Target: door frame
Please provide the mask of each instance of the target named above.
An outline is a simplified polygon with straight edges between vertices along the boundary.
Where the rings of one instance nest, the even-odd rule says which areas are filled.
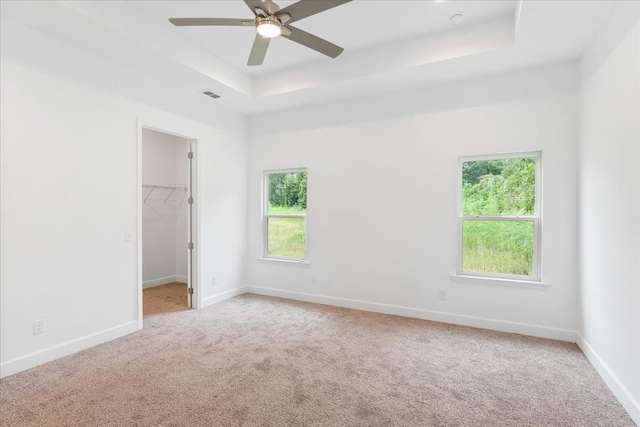
[[[201,309],[200,294],[199,265],[200,255],[199,248],[200,232],[199,221],[198,154],[198,143],[197,139],[177,132],[159,127],[138,118],[137,123],[136,152],[136,253],[136,275],[137,297],[138,329],[143,329],[143,273],[142,222],[143,197],[142,186],[142,134],[143,128],[175,136],[187,140],[193,153],[191,164],[190,178],[188,182],[188,194],[194,198],[191,210],[191,215],[188,216],[189,231],[194,248],[187,254],[190,262],[188,269],[188,276],[189,284],[193,290],[191,297],[192,309]]]

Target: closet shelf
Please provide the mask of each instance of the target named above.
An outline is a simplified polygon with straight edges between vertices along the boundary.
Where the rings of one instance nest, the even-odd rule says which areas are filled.
[[[169,186],[151,185],[143,184],[142,187],[145,188],[159,189],[174,190],[181,190],[185,191],[188,189],[185,187],[177,187]]]

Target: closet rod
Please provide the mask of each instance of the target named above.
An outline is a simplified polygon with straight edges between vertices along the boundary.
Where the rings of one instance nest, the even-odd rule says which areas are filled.
[[[180,189],[185,191],[188,189],[185,187],[179,187],[167,186],[153,185],[149,185],[143,184],[142,187],[144,188],[148,188],[174,190]]]

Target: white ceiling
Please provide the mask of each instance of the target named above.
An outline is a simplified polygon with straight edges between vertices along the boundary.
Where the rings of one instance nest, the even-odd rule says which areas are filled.
[[[457,26],[462,27],[507,15],[514,16],[516,4],[513,0],[487,2],[452,0],[443,2],[427,1],[412,1],[356,0],[297,22],[295,26],[343,47],[346,55],[361,49],[435,33],[453,28],[450,16],[461,12],[467,18]],[[265,75],[294,66],[331,60],[325,56],[283,38],[276,39],[271,43],[263,65],[251,67],[246,65],[255,34],[253,27],[173,27],[167,20],[171,17],[213,17],[250,19],[254,16],[242,0],[230,1],[156,1],[134,2],[135,6],[147,16],[166,25],[170,30],[187,38],[251,76]],[[278,5],[283,8],[296,1],[277,1]]]
[[[355,97],[517,69],[577,58],[595,33],[600,23],[616,5],[617,1],[509,1],[357,0],[300,21],[294,25],[344,47],[345,53],[333,60],[285,39],[277,39],[271,44],[263,67],[245,66],[254,35],[252,28],[236,27],[211,27],[195,28],[175,27],[166,20],[170,17],[224,17],[251,18],[251,13],[243,1],[38,1],[2,2],[0,12],[3,17],[89,51],[107,60],[130,69],[148,87],[152,84],[165,93],[172,91],[198,100],[202,91],[209,90],[221,94],[221,99],[208,101],[249,114]],[[464,24],[452,25],[450,18],[455,13],[465,14]],[[281,1],[279,5],[283,7],[293,2]]]

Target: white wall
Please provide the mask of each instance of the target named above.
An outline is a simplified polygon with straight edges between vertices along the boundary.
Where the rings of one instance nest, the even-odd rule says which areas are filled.
[[[204,124],[109,94],[101,88],[65,78],[80,69],[100,73],[115,66],[82,50],[18,26],[6,25],[3,19],[1,39],[2,44],[0,117],[1,135],[1,280],[0,346],[1,374],[6,375],[137,329],[138,295],[136,241],[124,241],[124,230],[137,230],[137,121],[198,140],[198,211],[200,226],[198,274],[204,283],[200,297],[204,304],[215,300],[215,296],[246,284],[246,143],[244,118],[226,113],[219,116],[209,112],[209,124]],[[45,318],[45,334],[32,336],[32,321]],[[212,288],[210,277],[218,275],[219,286]],[[24,49],[14,49],[19,40]],[[40,58],[48,59],[40,69]]]
[[[145,202],[142,206],[143,283],[145,288],[178,281],[187,282],[187,267],[188,205],[186,201],[186,190],[178,189],[173,191],[165,188],[143,189]],[[188,188],[188,160],[187,155],[189,143],[187,139],[148,129],[142,129],[142,184],[147,185]]]
[[[637,423],[640,424],[640,83],[640,3],[630,2],[618,7],[599,32],[581,59],[580,69],[581,89],[580,153],[581,271],[582,282],[581,291],[581,345]]]
[[[253,117],[250,122],[249,175],[249,270],[251,286],[258,292],[409,315],[572,340],[577,324],[578,250],[577,245],[577,64],[564,64],[345,102]],[[449,276],[456,270],[456,164],[460,155],[543,150],[543,281],[550,286],[545,290],[452,282]],[[264,169],[308,167],[308,250],[310,266],[261,261],[261,174]],[[447,290],[447,301],[438,300],[438,289]]]

